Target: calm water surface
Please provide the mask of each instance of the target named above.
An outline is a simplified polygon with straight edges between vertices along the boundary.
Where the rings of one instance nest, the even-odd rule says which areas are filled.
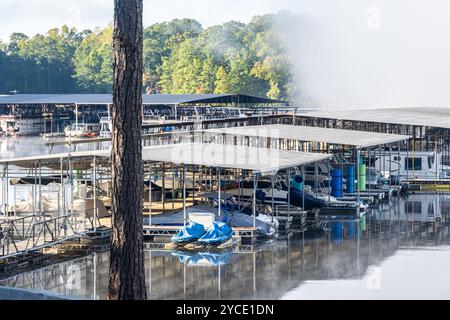
[[[263,242],[250,246],[242,246],[231,251],[217,253],[205,252],[180,252],[151,249],[148,243],[145,253],[145,273],[149,299],[450,299],[450,237],[449,233],[450,211],[450,196],[429,194],[425,195],[411,195],[407,198],[395,199],[373,206],[371,214],[357,224],[329,224],[329,230],[319,234],[298,234],[292,237]],[[107,293],[109,256],[108,252],[102,252],[17,275],[0,280],[0,285],[15,287],[45,290],[86,299],[104,299]],[[49,151],[41,137],[0,138],[0,159],[43,154]],[[53,152],[65,152],[67,147],[53,148]],[[94,145],[84,145],[78,150],[87,150]]]
[[[48,142],[60,141],[66,139],[63,137],[58,137],[45,139],[39,136],[19,136],[17,137],[4,137],[0,138],[0,159],[7,159],[21,157],[36,156],[51,153],[49,152],[56,153],[68,152],[69,150],[68,146],[64,145],[53,146],[53,148],[45,144]],[[76,147],[76,151],[86,151],[95,149],[95,143],[89,143],[87,144],[80,144]],[[108,143],[102,143],[101,146],[104,147]]]
[[[395,199],[373,208],[373,213],[358,225],[346,224],[336,229],[336,225],[330,224],[330,230],[316,236],[298,234],[292,237],[259,243],[253,246],[242,246],[234,250],[220,253],[167,251],[147,248],[145,252],[145,268],[148,297],[152,299],[450,299],[450,278],[447,273],[450,268],[450,248],[449,221],[450,196],[426,195],[413,195],[405,199]],[[105,299],[107,290],[109,257],[107,252],[102,252],[15,276],[0,281],[1,285],[44,290],[90,299]]]

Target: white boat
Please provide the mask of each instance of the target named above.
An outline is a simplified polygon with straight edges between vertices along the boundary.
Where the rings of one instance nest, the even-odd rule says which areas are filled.
[[[376,160],[375,164],[375,168],[382,168],[381,174],[387,178],[389,175],[389,167],[392,175],[400,178],[400,180],[423,179],[443,179],[448,178],[441,164],[441,153],[437,153],[433,151],[426,151],[404,152],[404,151],[399,154],[393,154],[389,160],[389,156],[382,157]]]
[[[79,123],[77,124],[75,123],[65,128],[65,135],[68,137],[93,137],[98,136],[99,133],[101,128],[101,124],[99,123]]]
[[[101,128],[99,133],[101,137],[106,137],[108,138],[112,136],[112,125],[110,119],[106,118],[101,118],[100,121]]]

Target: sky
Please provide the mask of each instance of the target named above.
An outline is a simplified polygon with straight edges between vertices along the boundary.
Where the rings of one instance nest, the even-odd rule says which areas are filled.
[[[307,107],[336,108],[385,107],[404,106],[439,106],[450,107],[450,94],[448,88],[450,81],[450,18],[450,0],[162,0],[144,0],[144,25],[180,18],[194,18],[206,27],[232,20],[248,22],[252,16],[288,10],[296,15],[292,21],[282,21],[280,36],[287,45],[289,54],[294,65],[295,81],[299,90],[296,100]],[[7,40],[12,32],[22,32],[30,36],[39,33],[45,33],[48,29],[66,24],[79,30],[103,27],[113,20],[113,0],[0,0],[0,39]]]
[[[0,0],[0,39],[7,41],[12,32],[21,32],[31,36],[37,33],[44,33],[51,28],[65,24],[81,29],[91,29],[104,26],[113,20],[113,0]],[[244,22],[248,22],[253,15],[289,10],[297,13],[297,1],[293,0],[166,0],[162,1],[152,0],[144,0],[144,25],[147,26],[153,23],[165,21],[175,18],[193,18],[202,23],[204,27],[225,22],[231,20],[236,20]]]

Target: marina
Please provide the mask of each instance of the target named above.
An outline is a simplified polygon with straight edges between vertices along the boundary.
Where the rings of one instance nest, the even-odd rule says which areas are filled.
[[[76,0],[69,2],[8,0],[0,3],[0,147],[0,300],[29,300],[144,301],[143,307],[166,317],[273,316],[284,319],[308,310],[333,317],[355,311],[345,306],[356,300],[450,300],[450,119],[450,101],[446,85],[450,80],[449,46],[445,41],[450,7],[442,0],[430,5],[408,0],[388,1],[249,1],[225,0],[186,2],[169,0],[159,3],[141,0],[88,1]],[[319,306],[306,300],[339,300],[343,308]],[[123,304],[109,303],[109,308],[94,308],[104,316]],[[364,308],[384,312],[386,308]],[[435,311],[435,307],[420,310]]]
[[[331,251],[337,239],[350,242],[354,250],[368,239],[383,238],[388,231],[398,237],[413,237],[435,245],[445,245],[448,233],[447,199],[445,186],[438,195],[434,189],[413,188],[417,180],[407,179],[410,174],[398,158],[410,156],[411,135],[292,125],[292,115],[283,114],[255,116],[257,123],[252,123],[252,118],[205,119],[200,128],[185,120],[171,123],[176,130],[162,132],[166,123],[152,124],[156,131],[143,135],[144,189],[144,222],[142,228],[149,261],[158,259],[179,261],[182,274],[195,267],[226,268],[227,264],[248,263],[250,268],[260,255],[291,252],[300,259],[312,242]],[[30,288],[21,277],[30,274],[47,277],[45,269],[62,268],[68,273],[67,263],[87,271],[92,265],[92,257],[101,265],[108,262],[107,252],[111,223],[110,173],[109,169],[110,137],[79,138],[5,137],[6,141],[35,141],[33,149],[14,158],[8,157],[0,161],[2,169],[1,194],[1,223],[2,251],[0,276],[8,286]],[[96,268],[95,275],[76,275],[82,278],[91,277],[74,296],[102,299],[100,273]],[[242,295],[251,298],[280,298],[290,289],[296,289],[293,285],[284,287],[286,292],[261,297],[260,289]],[[51,280],[56,288],[40,287],[60,294],[63,285]],[[444,187],[447,180],[433,172],[433,183],[440,181]],[[190,295],[188,284],[183,289],[184,297],[201,298],[196,294]],[[350,277],[365,277],[366,266]],[[261,281],[254,270],[252,288]],[[94,295],[89,293],[92,280],[96,282]],[[414,160],[422,155],[417,150]],[[220,291],[220,298],[228,294]]]

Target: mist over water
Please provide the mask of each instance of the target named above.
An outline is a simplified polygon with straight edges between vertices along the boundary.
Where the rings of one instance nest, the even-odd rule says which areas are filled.
[[[450,94],[448,88],[450,81],[450,43],[448,39],[450,32],[450,2],[445,0],[319,0],[315,1],[299,0],[296,8],[281,19],[280,37],[287,45],[296,68],[297,99],[299,104],[306,107],[316,107],[328,109],[411,106],[427,106],[450,107]]]

